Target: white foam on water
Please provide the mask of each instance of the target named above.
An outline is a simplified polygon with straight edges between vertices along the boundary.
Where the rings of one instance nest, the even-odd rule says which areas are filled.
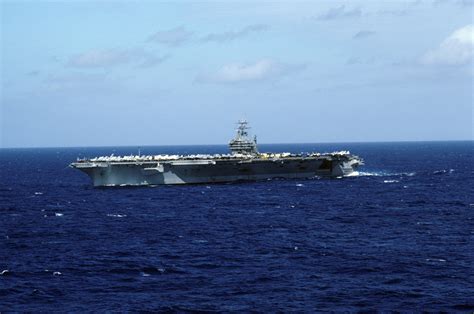
[[[360,172],[356,171],[354,171],[346,175],[344,176],[346,177],[351,177],[360,176]]]
[[[446,262],[446,260],[444,259],[437,259],[427,258],[426,261],[435,262]]]
[[[4,269],[6,270],[2,270],[0,273],[0,275],[4,275],[10,272],[9,271],[8,269]]]
[[[391,173],[380,171],[369,172],[359,171],[355,171],[345,176],[348,177],[358,176],[361,177],[369,176],[381,177],[400,176],[407,176],[411,177],[416,175],[416,172],[409,172],[395,173]]]
[[[52,275],[57,276],[62,275],[62,273],[58,271],[56,271],[52,273],[54,274]]]
[[[43,193],[41,192],[35,192],[34,195],[43,195]]]
[[[387,183],[397,183],[400,181],[396,180],[385,180],[382,182]]]
[[[120,218],[127,217],[127,215],[123,214],[107,214],[108,217],[113,217]]]
[[[64,216],[64,214],[62,213],[55,213],[55,216],[58,217]]]
[[[434,174],[443,174],[448,173],[450,174],[454,172],[455,170],[451,168],[451,169],[446,170],[446,169],[441,170],[437,170],[432,173]]]
[[[429,222],[417,222],[417,225],[433,225],[433,223]]]
[[[152,276],[150,274],[143,272],[141,272],[141,276],[146,277]]]
[[[296,184],[297,187],[303,187],[305,185],[301,184]]]
[[[362,176],[360,177],[367,176],[382,176],[385,174],[378,172],[365,172],[362,171],[358,172],[354,172],[347,176]]]

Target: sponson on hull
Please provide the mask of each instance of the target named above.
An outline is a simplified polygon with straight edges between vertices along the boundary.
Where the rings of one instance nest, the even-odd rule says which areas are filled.
[[[285,153],[260,153],[257,148],[257,137],[251,138],[248,133],[248,123],[244,119],[238,122],[237,135],[229,142],[230,154],[200,155],[169,155],[105,156],[88,159],[79,159],[69,165],[73,168],[79,169],[91,177],[94,186],[130,186],[172,184],[192,184],[258,180],[276,178],[307,178],[319,176],[324,177],[335,177],[348,176],[355,173],[358,167],[363,164],[363,160],[347,151],[320,154],[320,153],[297,154]]]

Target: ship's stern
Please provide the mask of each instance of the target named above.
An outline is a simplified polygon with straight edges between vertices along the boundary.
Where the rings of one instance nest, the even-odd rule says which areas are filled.
[[[358,156],[354,155],[347,155],[343,158],[339,158],[333,162],[333,167],[331,175],[334,177],[342,177],[353,176],[358,174],[358,168],[364,164],[363,159]]]

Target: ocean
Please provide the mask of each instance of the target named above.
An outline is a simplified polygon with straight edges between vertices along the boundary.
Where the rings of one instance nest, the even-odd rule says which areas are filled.
[[[357,176],[338,179],[270,180],[244,183],[126,188],[93,188],[87,175],[67,167],[75,158],[137,153],[137,147],[0,149],[0,312],[164,311],[169,312],[205,311],[309,312],[322,311],[423,311],[474,312],[474,176],[473,141],[461,142],[433,142],[259,145],[261,151],[282,151],[295,152],[347,150],[364,158],[366,164]],[[228,151],[226,146],[163,146],[159,147],[141,147],[141,154],[172,153],[220,153]]]

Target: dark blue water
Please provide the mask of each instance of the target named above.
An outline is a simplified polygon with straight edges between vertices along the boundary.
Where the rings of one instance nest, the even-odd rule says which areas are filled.
[[[78,157],[112,153],[116,155],[136,153],[136,148],[16,149],[0,149],[0,293],[0,311],[190,311],[362,311],[379,310],[472,312],[474,307],[474,195],[473,142],[435,143],[261,145],[261,151],[327,151],[347,149],[364,157],[366,164],[359,177],[338,179],[279,180],[233,184],[97,189],[91,187],[88,176],[66,166]],[[143,147],[142,153],[226,152],[225,146],[177,147]]]

